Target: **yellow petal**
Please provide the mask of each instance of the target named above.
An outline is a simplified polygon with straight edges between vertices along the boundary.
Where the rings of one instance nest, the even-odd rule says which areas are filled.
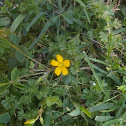
[[[31,122],[27,121],[23,124],[29,124]]]
[[[61,68],[59,67],[58,66],[55,70],[55,73],[58,77],[61,73]]]
[[[68,60],[64,60],[63,62],[65,67],[69,67],[70,65],[70,61]]]
[[[56,55],[56,57],[59,62],[63,62],[63,57],[60,55]]]
[[[62,67],[62,73],[63,75],[67,75],[68,73],[68,71],[66,67],[64,67],[66,66]]]
[[[59,64],[59,62],[55,60],[52,60],[51,63],[52,66],[58,66]]]

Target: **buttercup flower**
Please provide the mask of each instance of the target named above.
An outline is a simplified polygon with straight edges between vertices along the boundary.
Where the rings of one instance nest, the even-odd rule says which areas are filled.
[[[55,70],[55,73],[58,77],[61,73],[61,71],[63,75],[67,75],[68,73],[68,71],[66,67],[69,67],[70,65],[70,61],[68,60],[64,60],[63,62],[63,57],[60,55],[56,55],[57,61],[56,60],[52,60],[51,63],[52,66],[57,66]]]

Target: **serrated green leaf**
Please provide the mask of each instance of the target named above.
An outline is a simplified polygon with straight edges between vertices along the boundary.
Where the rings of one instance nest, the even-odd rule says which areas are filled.
[[[100,38],[102,42],[106,42],[107,44],[108,40],[108,35],[105,33],[101,31],[99,34],[100,36]]]

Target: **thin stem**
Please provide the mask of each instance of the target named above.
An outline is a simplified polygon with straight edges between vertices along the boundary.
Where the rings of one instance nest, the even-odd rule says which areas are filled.
[[[35,62],[40,65],[48,69],[51,69],[49,68],[37,61],[38,60],[33,59],[20,50],[20,49],[10,42],[11,46],[17,50],[21,53],[26,57],[34,62]]]
[[[26,77],[37,75],[43,74],[45,72],[39,72],[41,73],[29,74],[25,75],[20,77],[20,79]]]

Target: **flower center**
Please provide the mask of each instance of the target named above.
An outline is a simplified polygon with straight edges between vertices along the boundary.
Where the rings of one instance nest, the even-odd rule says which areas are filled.
[[[65,63],[61,62],[59,63],[59,67],[61,67],[65,65],[63,64]]]

